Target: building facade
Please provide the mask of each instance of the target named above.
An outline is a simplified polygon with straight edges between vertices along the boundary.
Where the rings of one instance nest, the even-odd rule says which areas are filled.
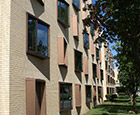
[[[85,27],[83,21],[89,14],[85,9],[87,4],[93,3],[91,0],[0,0],[0,65],[0,115],[71,115],[78,115],[86,113],[88,110],[101,103],[106,99],[105,96],[108,93],[114,93],[114,75],[113,58],[108,43],[99,43],[95,44],[94,41],[99,37],[98,32],[94,30],[93,23],[89,27]]]

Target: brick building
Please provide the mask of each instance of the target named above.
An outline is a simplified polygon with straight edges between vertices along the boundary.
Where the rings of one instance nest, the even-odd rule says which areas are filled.
[[[114,71],[112,55],[108,43],[102,43],[94,44],[94,41],[99,37],[98,32],[94,30],[93,24],[85,29],[83,21],[89,13],[82,9],[92,2],[91,0],[0,0],[0,70],[0,115],[71,115],[77,115],[86,113],[90,109],[105,100],[105,94],[114,92]]]

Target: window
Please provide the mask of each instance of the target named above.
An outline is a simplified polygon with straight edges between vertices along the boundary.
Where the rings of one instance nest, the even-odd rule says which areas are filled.
[[[27,52],[35,55],[44,57],[48,56],[48,33],[49,25],[48,25],[36,18],[30,15],[28,15],[28,50]]]
[[[105,65],[107,71],[108,68],[107,61],[105,61],[105,62],[106,67]]]
[[[67,109],[71,109],[72,107],[72,84],[68,83],[60,83],[60,109],[62,110]]]
[[[93,64],[93,77],[96,78],[97,76],[97,68],[96,64]]]
[[[99,42],[99,48],[103,47],[102,46],[102,42],[100,40]]]
[[[108,83],[110,83],[110,76],[108,74]]]
[[[92,22],[91,25],[90,32],[92,36],[96,35],[94,33],[94,26]]]
[[[86,103],[90,103],[92,101],[91,98],[91,86],[87,85],[86,88]]]
[[[27,78],[26,81],[26,107],[27,115],[45,115],[46,113],[46,94],[45,81],[43,80],[34,79],[30,78]]]
[[[99,70],[101,71],[101,82],[103,79],[103,70]]]
[[[82,53],[76,50],[74,51],[75,53],[75,71],[77,71],[82,72],[83,68],[82,67]]]
[[[93,99],[94,105],[95,107],[97,103],[96,100],[96,86],[93,86]]]
[[[77,84],[75,84],[75,95],[76,107],[80,107],[81,105],[81,85]]]
[[[68,62],[68,57],[67,53],[68,55],[67,50],[67,43],[64,37],[58,37],[58,41],[57,39],[58,43],[57,42],[58,46],[58,52],[57,50],[58,54],[58,64],[61,65],[66,66],[67,68]]]
[[[102,98],[101,97],[101,87],[98,87],[98,99]]]
[[[96,48],[96,60],[99,60],[99,50],[100,49]]]
[[[84,41],[84,47],[88,49],[89,49],[89,34],[88,33],[84,33],[83,35]]]
[[[69,10],[68,12],[69,6],[69,4],[64,0],[58,0],[58,20],[64,27],[68,27],[69,23],[68,19],[69,15]]]
[[[73,0],[73,4],[77,11],[78,10],[79,12],[80,8],[80,1],[78,0]]]
[[[110,92],[108,86],[107,89],[107,94],[111,93]]]

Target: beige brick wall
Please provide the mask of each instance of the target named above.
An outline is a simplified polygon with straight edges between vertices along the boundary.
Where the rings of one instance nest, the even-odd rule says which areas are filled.
[[[10,92],[9,87],[10,82],[8,81],[10,80],[9,73],[10,72],[9,68],[10,64],[9,62],[10,56],[9,58],[10,50],[10,17],[11,5],[11,1],[9,0],[0,0],[0,115],[9,115],[9,95],[10,97],[9,92]]]

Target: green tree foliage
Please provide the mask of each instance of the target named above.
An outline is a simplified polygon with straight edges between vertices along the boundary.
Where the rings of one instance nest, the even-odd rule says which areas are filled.
[[[136,93],[137,89],[140,84],[140,34],[140,0],[129,0],[131,1],[125,0],[97,0],[94,5],[90,4],[88,4],[86,10],[90,11],[90,15],[84,20],[83,21],[86,26],[88,26],[92,22],[94,25],[94,29],[98,30],[98,32],[102,32],[102,36],[98,38],[96,42],[109,40],[111,42],[116,41],[120,41],[117,43],[119,43],[116,49],[118,53],[117,58],[119,64],[120,74],[120,81],[121,79],[123,85],[128,88],[133,95],[133,106],[136,111]]]

